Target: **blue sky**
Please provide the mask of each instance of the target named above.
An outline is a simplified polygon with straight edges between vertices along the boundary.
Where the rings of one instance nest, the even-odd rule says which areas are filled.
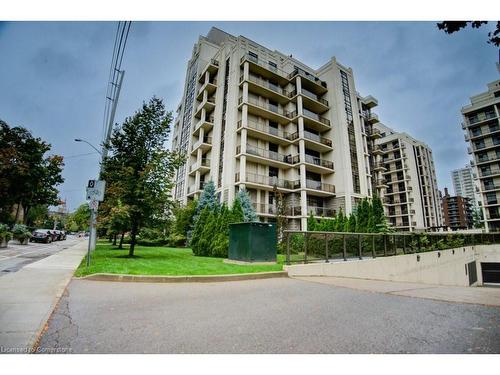
[[[379,100],[376,110],[382,122],[400,131],[404,131],[429,144],[433,148],[439,187],[451,186],[450,171],[466,164],[469,160],[461,126],[460,108],[468,102],[469,96],[485,91],[487,83],[499,78],[495,63],[498,59],[498,50],[485,42],[491,25],[475,30],[469,29],[449,36],[438,30],[433,22],[133,22],[122,67],[126,72],[116,117],[118,123],[139,108],[142,102],[154,95],[164,98],[167,108],[174,110],[181,97],[186,65],[198,36],[207,33],[212,25],[235,35],[243,35],[269,48],[290,54],[314,68],[318,68],[333,55],[340,63],[353,68],[358,91],[363,95],[371,94]],[[73,142],[73,138],[84,138],[96,145],[100,143],[107,82],[116,26],[116,22],[0,22],[0,118],[12,125],[24,126],[53,145],[52,152],[66,156],[65,182],[60,188],[62,198],[67,199],[69,208],[73,209],[85,201],[84,188],[87,180],[98,174],[98,154],[82,155],[93,151],[88,145]]]

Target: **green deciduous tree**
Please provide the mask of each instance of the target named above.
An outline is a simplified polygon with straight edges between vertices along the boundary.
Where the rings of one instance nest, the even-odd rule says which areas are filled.
[[[0,221],[11,222],[19,222],[22,212],[25,222],[29,217],[29,212],[32,207],[41,205],[46,206],[59,204],[57,185],[63,183],[62,170],[64,165],[62,157],[57,155],[45,156],[50,151],[51,145],[33,136],[27,129],[20,127],[11,127],[5,122],[0,120]],[[17,207],[14,217],[10,216],[15,205]]]
[[[184,162],[184,157],[174,151],[165,150],[165,144],[168,139],[172,118],[172,113],[166,111],[162,101],[154,96],[148,103],[144,103],[141,109],[132,116],[127,118],[122,125],[115,128],[109,143],[107,146],[111,155],[103,162],[104,174],[112,180],[118,191],[117,195],[124,205],[128,207],[130,218],[130,241],[129,256],[133,256],[137,237],[139,230],[153,221],[165,219],[169,214],[173,206],[173,200],[170,193],[174,183],[175,170]]]

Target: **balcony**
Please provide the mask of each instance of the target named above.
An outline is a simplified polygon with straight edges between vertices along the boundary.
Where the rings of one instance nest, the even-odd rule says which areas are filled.
[[[384,203],[387,205],[392,205],[407,204],[410,202],[406,200],[394,199],[384,198]]]
[[[252,204],[255,209],[257,214],[260,215],[267,215],[276,216],[277,214],[277,206],[273,204],[255,203],[254,201]],[[299,206],[293,206],[291,207],[287,207],[285,214],[285,216],[286,216],[290,217],[301,216],[301,207]]]
[[[303,89],[300,93],[297,93],[297,90],[292,91],[289,95],[291,101],[295,103],[297,102],[297,96],[300,95],[302,96],[303,107],[310,110],[321,114],[329,110],[329,104],[327,100],[321,98],[317,95],[308,91]]]
[[[212,75],[218,71],[219,66],[219,62],[215,59],[211,59],[203,69],[200,74],[198,78],[198,82],[200,83],[204,83],[205,81],[205,74],[207,71]]]
[[[476,145],[473,143],[472,142],[473,147],[473,151],[486,150],[494,148],[500,147],[500,142],[494,142],[489,139],[487,141],[483,141],[481,144],[477,145]]]
[[[240,177],[240,173],[235,173],[235,183],[238,184],[244,183],[246,185],[258,189],[262,189],[270,191],[274,190],[275,186],[278,189],[293,191],[300,187],[300,181],[295,181],[280,179],[276,177],[263,175],[252,173],[246,173],[245,177],[245,181],[242,181]]]
[[[304,108],[303,109],[303,118],[305,126],[316,131],[321,132],[327,131],[331,129],[331,124],[329,119],[323,117],[318,114]],[[290,118],[296,119],[299,114],[295,111],[291,113]]]
[[[247,160],[256,162],[262,164],[269,165],[280,168],[291,168],[293,164],[297,162],[294,157],[290,155],[286,155],[273,151],[266,149],[261,148],[247,144],[246,147],[246,153],[245,153]],[[239,157],[242,153],[241,146],[237,146],[236,151],[236,157]]]
[[[306,179],[306,183],[305,187],[311,195],[324,196],[335,195],[335,186],[331,184],[325,183],[318,181]]]
[[[485,185],[483,189],[482,188],[482,193],[493,191],[495,191],[500,190],[500,185]]]
[[[307,206],[307,214],[308,216],[312,213],[313,216],[322,217],[333,217],[334,215],[334,210],[330,208],[321,207],[315,206]]]
[[[469,125],[477,124],[488,120],[497,118],[496,114],[493,110],[489,112],[485,112],[479,113],[473,116],[468,117],[468,121]]]
[[[374,164],[373,169],[375,171],[384,171],[388,168],[386,168],[384,163],[382,162],[378,162]]]
[[[366,119],[368,123],[373,125],[374,124],[379,122],[379,120],[378,115],[374,114],[376,113],[368,112],[366,116]]]
[[[480,173],[479,173],[481,178],[485,177],[496,176],[500,175],[500,169],[494,169],[490,170],[480,171]]]
[[[378,105],[378,101],[373,96],[369,95],[365,97],[360,101],[366,106],[366,107],[370,109]]]
[[[203,109],[204,109],[206,114],[210,113],[214,110],[215,106],[215,99],[216,98],[212,97],[204,100],[199,104],[196,110],[195,117],[196,118],[201,118],[201,114]]]
[[[272,79],[276,81],[281,85],[286,85],[288,82],[287,73],[269,64],[269,61],[262,60],[255,57],[249,54],[245,54],[240,60],[240,66],[246,62],[250,63],[249,64],[249,71],[268,79]]]
[[[288,145],[291,141],[289,133],[285,132],[279,130],[262,123],[258,123],[253,121],[248,121],[245,127],[240,119],[237,124],[237,132],[244,128],[247,129],[248,134],[252,136],[279,144],[284,145]]]
[[[195,126],[193,133],[193,135],[198,136],[200,129],[204,129],[205,133],[207,133],[211,131],[214,125],[214,116],[208,116],[208,118],[205,117],[198,122]]]
[[[309,91],[317,95],[321,95],[327,92],[327,86],[326,82],[321,80],[317,77],[309,73],[304,70],[299,68],[296,68],[287,76],[290,81],[294,79],[298,76],[302,77],[301,78],[302,87],[306,88]]]
[[[334,169],[334,163],[331,161],[323,159],[306,154],[305,154],[304,159],[300,160],[306,165],[306,170],[313,172],[322,174],[326,174],[333,173]]]
[[[191,154],[193,155],[197,153],[198,149],[201,149],[203,154],[204,153],[212,148],[212,137],[208,136],[205,136],[201,139],[200,139],[195,143],[193,145]]]
[[[382,134],[380,130],[378,129],[373,128],[367,132],[367,135],[372,139],[378,139],[382,137]]]
[[[190,170],[190,174],[195,174],[196,170],[200,172],[200,174],[204,174],[210,171],[210,159],[206,158],[202,158],[201,161],[197,162],[192,165],[191,166]]]
[[[199,185],[194,184],[188,187],[188,192],[187,196],[192,196],[198,193],[201,193],[204,188],[205,184],[205,182],[201,181],[199,184]]]
[[[387,182],[387,180],[383,179],[378,179],[375,181],[375,185],[380,188],[384,187],[388,187]]]
[[[320,152],[327,152],[332,150],[332,141],[329,139],[313,133],[312,132],[304,131],[304,138],[306,147],[309,149]],[[296,142],[300,139],[299,132],[295,132],[288,137],[292,142]]]
[[[381,149],[380,145],[375,145],[372,151],[372,154],[375,155],[382,155],[384,152],[382,148]]]
[[[479,158],[478,157],[477,162],[471,161],[471,165],[473,166],[475,165],[479,166],[480,165],[494,162],[498,162],[500,159],[500,158],[492,157],[487,157],[485,158]]]
[[[241,86],[244,82],[248,82],[248,86],[249,92],[255,93],[261,96],[273,99],[283,105],[290,101],[288,92],[277,85],[271,82],[251,75],[245,80],[243,74],[240,77],[240,84]]]
[[[212,80],[203,84],[198,91],[197,100],[201,101],[203,98],[203,94],[205,90],[207,91],[208,95],[209,96],[213,95],[215,92],[217,88],[217,81],[216,79],[212,79]]]
[[[240,97],[238,101],[238,106],[242,106],[244,104],[248,104],[248,112],[257,116],[266,118],[273,121],[277,122],[281,124],[289,124],[291,117],[291,113],[279,107],[266,102],[257,100],[249,97],[246,102],[243,101],[243,97]]]

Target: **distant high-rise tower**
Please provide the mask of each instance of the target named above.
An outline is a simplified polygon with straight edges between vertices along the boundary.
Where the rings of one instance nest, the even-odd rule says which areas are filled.
[[[464,168],[460,168],[452,171],[451,173],[454,190],[455,195],[463,197],[468,198],[470,202],[474,207],[478,207],[480,200],[479,188],[476,185],[477,177],[472,167],[473,166],[465,166]]]

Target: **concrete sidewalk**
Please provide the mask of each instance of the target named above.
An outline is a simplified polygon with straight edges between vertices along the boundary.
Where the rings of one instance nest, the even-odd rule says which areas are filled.
[[[3,276],[0,280],[0,352],[21,352],[32,348],[43,329],[47,321],[87,250],[87,241],[83,241],[58,253],[26,266],[14,273]]]
[[[399,282],[351,278],[323,276],[306,276],[302,277],[292,277],[295,279],[312,282],[366,291],[418,298],[423,298],[450,302],[467,303],[500,307],[500,288],[490,287],[470,287],[450,286],[434,285],[419,283]]]

